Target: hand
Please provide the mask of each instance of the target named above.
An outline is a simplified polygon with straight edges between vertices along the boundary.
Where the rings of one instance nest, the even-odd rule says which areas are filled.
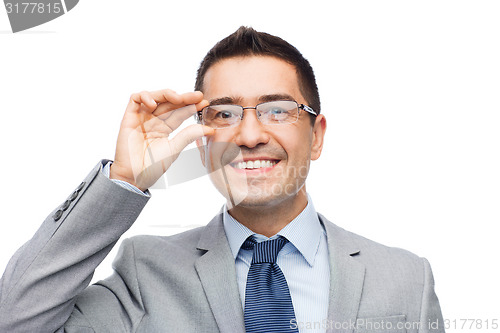
[[[154,184],[166,171],[186,146],[197,139],[205,135],[211,135],[215,132],[212,128],[198,124],[189,126],[182,130],[173,138],[169,138],[170,134],[182,124],[182,122],[204,107],[208,105],[208,101],[203,99],[203,95],[200,91],[180,94],[168,89],[151,92],[144,92],[132,94],[121,124],[117,142],[115,158],[110,170],[110,178],[123,180],[135,186],[144,191]]]

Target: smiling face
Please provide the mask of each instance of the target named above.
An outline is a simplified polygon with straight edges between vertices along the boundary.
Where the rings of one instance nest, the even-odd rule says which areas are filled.
[[[301,206],[299,211],[305,207],[307,200],[304,183],[309,170],[310,161],[320,157],[326,123],[323,115],[317,116],[313,127],[309,114],[301,110],[298,122],[289,124],[265,125],[258,120],[255,109],[246,109],[242,120],[237,126],[216,130],[214,135],[208,138],[206,149],[200,149],[204,164],[209,171],[218,170],[211,174],[211,180],[220,192],[225,195],[231,208],[231,202],[238,205],[233,209],[243,208],[255,210],[272,207],[292,207]],[[225,59],[211,66],[207,72],[204,81],[204,98],[213,104],[236,104],[245,107],[254,107],[260,103],[275,100],[293,100],[301,104],[308,104],[300,92],[295,67],[280,59],[268,56],[245,56]],[[220,165],[225,165],[221,170]]]

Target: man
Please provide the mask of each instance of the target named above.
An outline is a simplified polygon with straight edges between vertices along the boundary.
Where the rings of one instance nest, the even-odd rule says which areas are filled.
[[[216,45],[201,63],[196,83],[196,92],[181,94],[168,90],[132,94],[121,125],[114,161],[101,161],[63,204],[52,212],[32,239],[14,255],[2,279],[0,289],[0,331],[11,332],[322,332],[444,332],[443,322],[428,261],[401,249],[389,248],[343,230],[316,213],[304,186],[310,161],[320,158],[327,121],[320,111],[319,97],[312,68],[295,48],[280,38],[243,27]],[[107,279],[88,287],[93,272],[119,238],[133,223],[149,198],[148,188],[167,170],[184,147],[196,139],[201,158],[214,184],[228,201],[222,210],[207,226],[169,237],[141,236],[124,240],[114,264],[115,273]],[[168,135],[194,113],[200,123],[186,128],[173,138]]]

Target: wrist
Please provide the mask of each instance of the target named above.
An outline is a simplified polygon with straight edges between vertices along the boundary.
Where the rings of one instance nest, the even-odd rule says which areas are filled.
[[[117,164],[116,163],[112,163],[109,170],[109,179],[113,179],[123,181],[128,183],[138,188],[142,191],[146,190],[141,188],[136,184],[135,179],[131,179],[130,177],[123,176],[123,172],[119,172],[121,171],[121,167]]]

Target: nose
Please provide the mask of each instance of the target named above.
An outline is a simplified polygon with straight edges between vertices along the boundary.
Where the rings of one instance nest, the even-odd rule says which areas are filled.
[[[248,148],[254,148],[261,144],[265,144],[269,142],[269,134],[265,127],[257,117],[256,110],[253,108],[249,108],[244,110],[244,114],[243,118],[238,126],[236,127],[235,142],[238,146],[244,146]]]

